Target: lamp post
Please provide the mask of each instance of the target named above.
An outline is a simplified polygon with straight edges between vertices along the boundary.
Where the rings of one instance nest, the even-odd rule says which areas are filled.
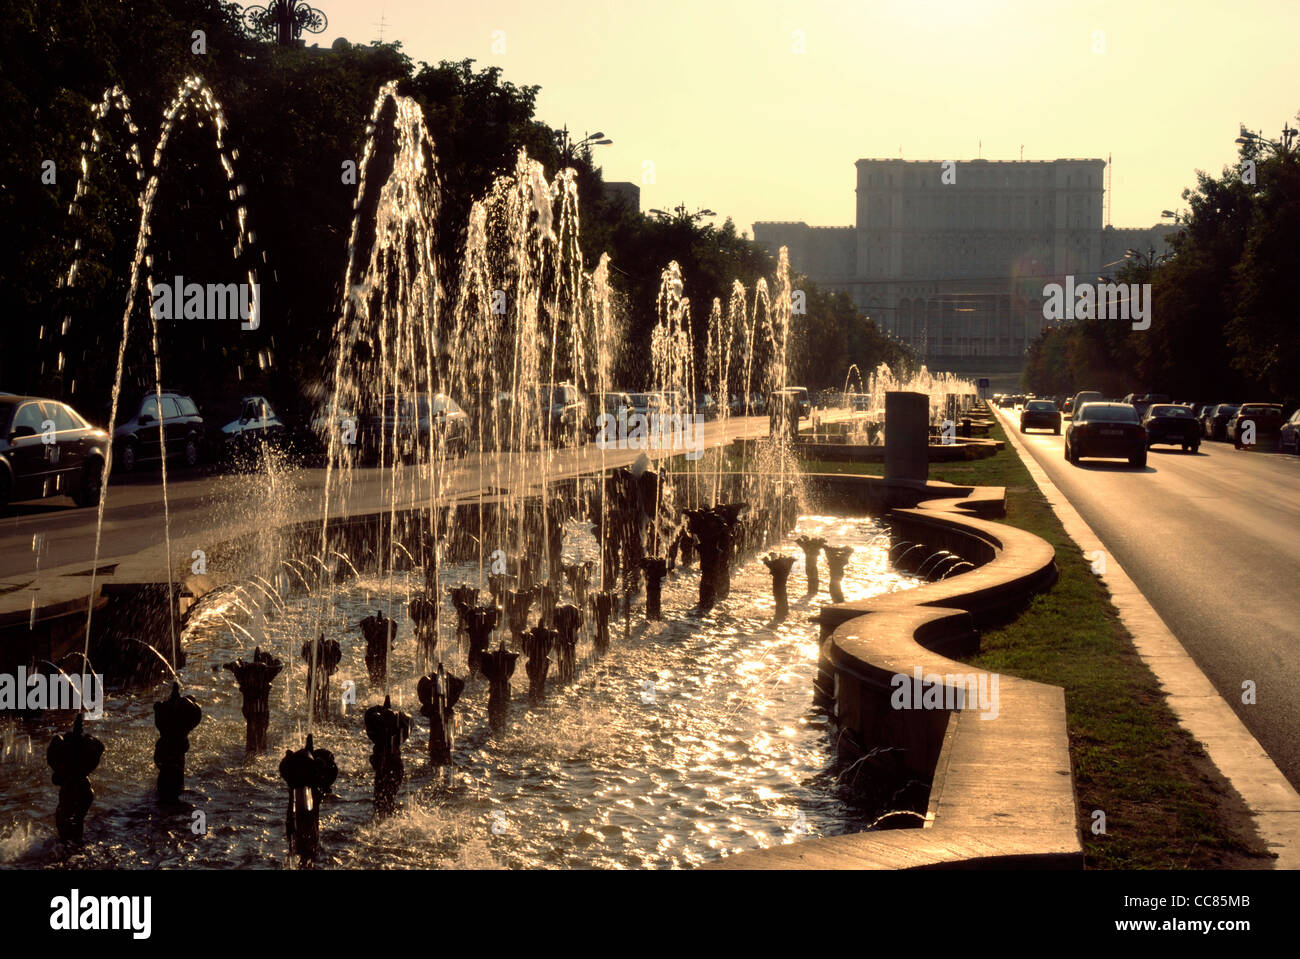
[[[714,211],[703,207],[693,213],[689,212],[684,202],[674,207],[671,213],[658,209],[652,209],[647,212],[662,221],[670,220],[687,223],[693,226],[700,220],[719,215]]]
[[[575,153],[579,150],[585,149],[589,152],[591,146],[612,144],[613,140],[605,137],[602,132],[598,132],[584,136],[583,140],[573,141],[567,129],[567,125],[554,133],[565,165],[571,164]]]
[[[267,37],[274,35],[279,46],[291,46],[295,44],[304,30],[314,34],[322,33],[328,26],[328,19],[323,12],[300,0],[272,0],[264,6],[251,6],[244,9],[243,20],[246,27],[256,36]]]
[[[1240,135],[1235,139],[1235,143],[1242,146],[1252,146],[1256,148],[1269,148],[1276,154],[1288,154],[1292,152],[1292,141],[1300,132],[1284,124],[1280,141],[1270,141],[1260,133],[1248,131],[1244,126],[1240,128]]]

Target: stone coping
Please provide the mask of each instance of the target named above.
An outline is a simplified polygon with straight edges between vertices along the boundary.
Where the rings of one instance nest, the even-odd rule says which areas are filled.
[[[1031,533],[971,516],[965,504],[978,495],[970,487],[965,493],[923,502],[921,508],[892,511],[896,537],[935,543],[984,560],[975,570],[916,588],[822,608],[822,671],[840,732],[872,739],[857,747],[888,744],[932,763],[933,781],[923,828],[860,832],[738,853],[704,867],[718,869],[1083,868],[1083,851],[1078,829],[1063,689],[1058,687],[980,670],[952,658],[978,649],[977,626],[1004,619],[1036,592],[1049,587],[1057,578],[1052,546]],[[992,692],[988,699],[951,710],[893,709],[889,701],[897,676],[916,677],[916,671],[943,691],[961,686]]]

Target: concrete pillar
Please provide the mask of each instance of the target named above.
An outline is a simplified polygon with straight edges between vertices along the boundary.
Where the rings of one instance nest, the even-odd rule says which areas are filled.
[[[928,449],[929,417],[928,396],[922,393],[897,391],[885,393],[885,478],[924,481],[928,480]]]

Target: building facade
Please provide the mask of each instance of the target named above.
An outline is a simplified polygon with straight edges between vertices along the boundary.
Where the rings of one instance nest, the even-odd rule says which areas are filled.
[[[1113,271],[1127,248],[1165,250],[1166,225],[1146,230],[1114,230],[1102,227],[1105,161],[1098,159],[1010,162],[979,160],[937,162],[858,160],[856,226],[823,228],[799,222],[755,222],[754,237],[773,251],[786,245],[792,266],[824,289],[845,291],[878,327],[913,347],[926,362],[952,369],[1016,369],[1043,326],[1043,286],[1073,274],[1081,284]]]

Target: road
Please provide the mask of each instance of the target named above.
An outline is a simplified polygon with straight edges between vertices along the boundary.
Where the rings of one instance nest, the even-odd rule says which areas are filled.
[[[326,479],[324,469],[298,469],[274,476],[275,490],[268,474],[214,474],[169,467],[166,506],[171,520],[165,527],[161,475],[157,467],[111,480],[106,505],[100,554],[101,564],[111,557],[128,555],[163,543],[164,528],[169,528],[177,560],[224,525],[252,518],[270,525],[320,513]],[[94,560],[96,509],[76,509],[69,498],[61,497],[14,504],[8,516],[0,517],[0,593],[29,586],[44,571],[83,563],[88,571]],[[492,485],[505,459],[523,457],[529,477],[540,477],[543,458],[550,457],[549,476],[554,479],[631,463],[641,450],[601,450],[590,444],[576,449],[491,455],[472,453],[455,464],[446,486],[452,495],[467,496]],[[391,471],[371,467],[355,469],[348,510],[356,512],[390,506]],[[702,444],[711,447],[735,438],[767,435],[767,417],[745,417],[705,425]],[[650,459],[677,454],[681,451],[645,450]],[[399,477],[398,489],[414,489],[416,483]],[[398,499],[397,506],[409,505],[410,499]]]
[[[1232,449],[1231,444],[1205,441],[1196,455],[1166,445],[1151,448],[1145,470],[1132,469],[1124,460],[1086,460],[1076,467],[1064,461],[1063,437],[1034,431],[1020,435],[1033,456],[1132,579],[1180,642],[1292,783],[1300,786],[1300,456]],[[1258,688],[1256,705],[1242,704],[1242,683],[1252,679]],[[999,412],[1009,430],[1018,425],[1018,412],[1009,422],[1006,409]]]

